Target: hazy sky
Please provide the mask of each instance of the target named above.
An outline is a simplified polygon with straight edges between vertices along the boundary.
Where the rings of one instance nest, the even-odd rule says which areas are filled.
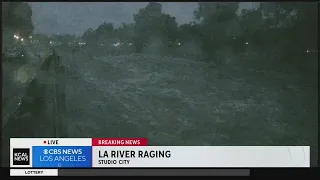
[[[35,28],[35,32],[49,35],[58,33],[63,34],[72,34],[81,35],[86,29],[91,28],[95,29],[104,22],[110,22],[117,26],[124,22],[133,22],[133,14],[137,12],[141,8],[145,7],[148,2],[33,2],[29,3],[33,11],[33,21]],[[164,12],[176,17],[178,23],[186,23],[193,20],[193,12],[197,6],[197,2],[177,2],[175,3],[169,2],[162,3]],[[252,8],[253,3],[241,3],[241,8]]]

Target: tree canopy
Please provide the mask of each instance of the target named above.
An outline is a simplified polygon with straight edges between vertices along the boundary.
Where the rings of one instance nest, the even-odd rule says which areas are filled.
[[[239,11],[239,2],[199,2],[198,7],[194,13],[194,21],[179,25],[174,17],[162,11],[162,5],[156,2],[152,2],[133,15],[134,22],[130,24],[124,24],[118,27],[114,27],[111,23],[103,23],[95,30],[89,29],[84,33],[82,38],[89,43],[98,44],[106,38],[110,43],[112,38],[122,42],[133,42],[136,52],[141,52],[152,43],[156,42],[161,45],[156,48],[165,50],[167,52],[172,52],[179,46],[192,43],[200,48],[202,52],[202,56],[209,60],[213,60],[214,54],[222,49],[230,47],[234,49],[233,53],[240,53],[250,49],[257,52],[272,53],[291,55],[301,53],[308,49],[317,49],[318,20],[317,16],[318,12],[317,7],[312,3],[294,2],[296,3],[260,3],[260,8]]]
[[[28,3],[20,2],[5,2],[3,3],[2,4],[2,18],[3,26],[5,29],[9,29],[14,31],[22,36],[27,36],[31,34],[32,34],[33,30],[32,17],[32,10],[29,4]]]

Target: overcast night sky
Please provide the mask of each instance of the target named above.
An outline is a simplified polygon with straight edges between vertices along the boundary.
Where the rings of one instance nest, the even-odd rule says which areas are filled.
[[[85,30],[92,27],[94,29],[104,22],[110,22],[117,26],[123,23],[128,23],[133,22],[133,14],[137,12],[141,8],[145,7],[148,2],[72,2],[34,2],[29,4],[31,5],[33,12],[33,21],[35,28],[35,32],[49,35],[58,33],[63,34],[71,34],[82,35]],[[197,2],[178,2],[174,3],[166,2],[162,3],[164,12],[176,17],[178,23],[186,23],[193,20],[193,12],[197,6]],[[241,3],[239,8],[251,8],[255,5],[252,3]]]

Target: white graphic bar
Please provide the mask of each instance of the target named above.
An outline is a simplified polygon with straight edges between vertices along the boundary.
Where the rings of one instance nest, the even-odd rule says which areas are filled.
[[[58,176],[58,169],[10,169],[10,176]]]
[[[93,167],[310,167],[310,146],[149,146],[131,147],[127,146],[121,147],[99,146],[97,147],[93,147],[93,153],[92,162]]]

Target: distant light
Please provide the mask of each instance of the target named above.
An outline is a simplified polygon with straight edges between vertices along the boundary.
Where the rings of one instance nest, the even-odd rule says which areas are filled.
[[[235,40],[237,38],[232,38]]]
[[[24,57],[24,55],[22,55],[20,56]]]
[[[311,51],[307,50],[305,51],[308,53]]]
[[[131,44],[133,43],[129,43],[129,46],[133,45]]]
[[[29,39],[32,39],[32,36],[29,36]]]
[[[178,43],[178,45],[181,45],[181,43]]]
[[[50,44],[52,44],[52,41],[50,41]]]
[[[23,37],[21,40],[22,41],[24,41]]]
[[[248,45],[248,42],[244,43],[247,45]]]
[[[117,43],[112,45],[115,47],[118,47],[120,44],[121,43]]]

